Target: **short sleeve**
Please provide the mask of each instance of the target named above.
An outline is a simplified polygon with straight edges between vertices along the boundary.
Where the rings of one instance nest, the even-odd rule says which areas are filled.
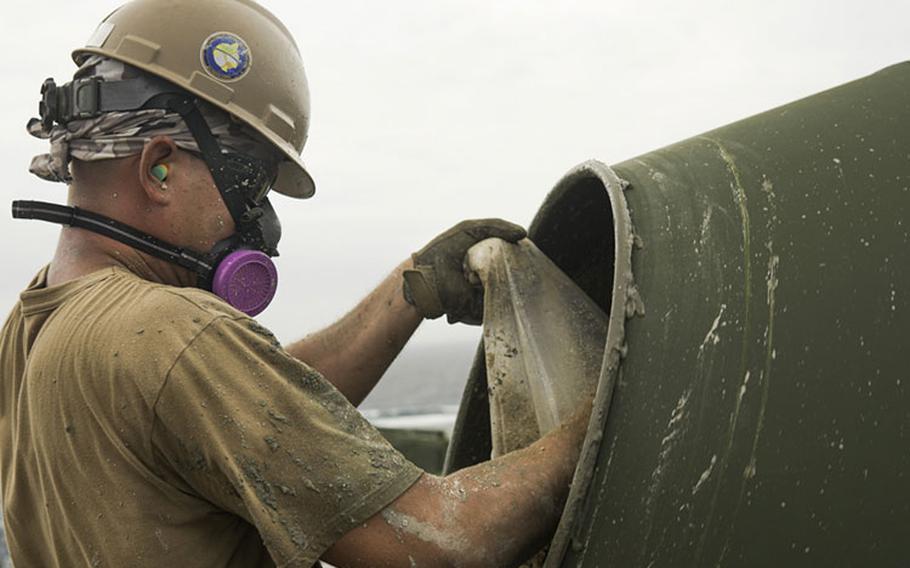
[[[152,442],[163,468],[178,478],[186,488],[221,509],[236,514],[256,527],[277,566],[311,566],[337,539],[388,505],[418,479],[423,472],[397,452],[328,381],[312,368],[288,355],[271,334],[252,320],[219,317],[198,334],[174,364],[155,404],[155,424]]]

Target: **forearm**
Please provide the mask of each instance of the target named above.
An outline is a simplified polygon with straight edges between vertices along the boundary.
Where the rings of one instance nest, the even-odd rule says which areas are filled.
[[[590,414],[587,408],[562,427],[529,447],[458,472],[440,480],[445,489],[442,493],[466,495],[455,513],[454,523],[466,530],[466,540],[471,542],[476,555],[467,565],[482,566],[513,566],[527,559],[548,542],[556,528],[568,494]]]
[[[369,393],[412,335],[423,319],[416,309],[405,301],[402,292],[402,272],[411,265],[410,259],[397,267],[379,286],[338,322],[286,347],[290,354],[314,367],[355,405],[359,404]]]
[[[546,543],[555,529],[567,495],[588,421],[588,406],[568,423],[526,449],[465,469],[443,478],[426,475],[384,510],[344,536],[327,552],[325,559],[332,564],[349,568],[372,568],[406,566],[460,567],[515,566],[529,557]]]

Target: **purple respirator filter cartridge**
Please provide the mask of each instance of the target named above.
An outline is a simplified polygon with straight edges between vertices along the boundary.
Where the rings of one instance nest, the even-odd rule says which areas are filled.
[[[271,302],[277,290],[277,269],[269,256],[260,251],[240,250],[231,253],[218,264],[212,283],[212,291],[235,308],[251,316],[255,316],[262,312]]]

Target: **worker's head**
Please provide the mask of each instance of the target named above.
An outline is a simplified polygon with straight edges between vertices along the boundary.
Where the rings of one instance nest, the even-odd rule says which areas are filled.
[[[123,62],[140,71],[166,80],[237,119],[275,146],[282,158],[274,188],[277,192],[293,197],[306,198],[314,193],[314,185],[300,158],[308,134],[310,109],[308,85],[298,48],[286,27],[272,14],[251,0],[135,0],[122,6],[103,21],[84,47],[75,51],[72,58],[81,66],[95,54]]]
[[[44,85],[41,118],[29,123],[30,133],[51,140],[51,152],[34,159],[31,171],[45,179],[70,183],[76,177],[75,188],[109,186],[112,179],[129,182],[135,191],[129,194],[158,214],[138,229],[173,245],[199,251],[207,258],[193,265],[201,283],[249,313],[262,311],[263,298],[236,282],[249,282],[255,271],[271,289],[265,305],[274,293],[275,271],[267,257],[276,256],[280,227],[266,196],[270,188],[293,197],[311,197],[315,188],[300,159],[309,123],[309,93],[298,49],[288,31],[274,16],[250,0],[134,0],[107,17],[84,48],[74,51],[74,60],[81,66],[72,83],[59,87],[49,80]],[[75,203],[89,209],[93,198],[76,196]],[[231,289],[240,292],[239,304],[228,297]],[[172,261],[175,250],[158,255]]]

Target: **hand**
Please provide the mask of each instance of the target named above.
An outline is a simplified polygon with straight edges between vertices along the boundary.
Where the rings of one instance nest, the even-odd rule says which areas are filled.
[[[478,325],[483,320],[483,288],[471,284],[466,277],[463,264],[467,251],[475,244],[489,238],[500,238],[513,243],[525,237],[527,233],[522,227],[500,219],[465,220],[438,236],[422,249],[412,255],[415,269],[404,271],[404,295],[406,300],[417,308],[426,318],[435,319],[446,313],[449,323],[461,322]]]

